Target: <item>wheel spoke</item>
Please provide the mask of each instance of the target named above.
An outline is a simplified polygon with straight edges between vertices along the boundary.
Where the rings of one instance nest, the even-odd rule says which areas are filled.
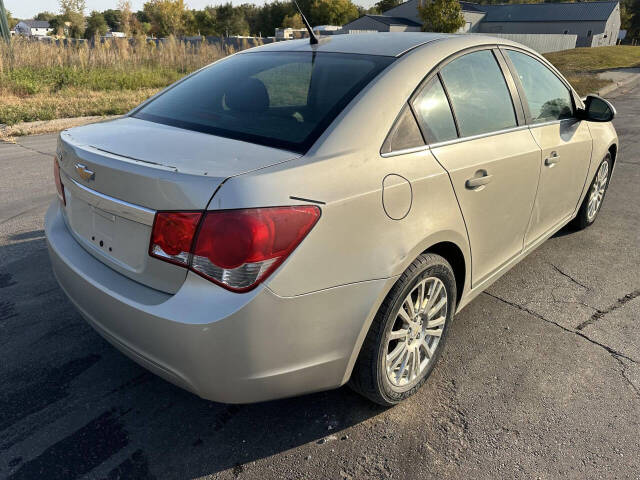
[[[423,306],[425,296],[426,280],[424,279],[419,283],[418,288],[418,293],[415,308],[416,312],[420,312]]]
[[[406,343],[402,342],[397,345],[391,353],[387,354],[387,365],[391,364],[389,368],[392,371],[402,357],[402,353],[406,350],[407,346]]]
[[[413,320],[405,310],[403,306],[402,306],[399,311],[398,314],[406,323],[411,323]]]
[[[413,350],[412,358],[411,379],[412,379],[418,376],[420,372],[420,358],[419,349],[416,345]]]
[[[427,329],[424,331],[425,335],[426,335],[434,337],[439,337],[442,335],[443,329]]]
[[[402,339],[406,338],[410,330],[406,329],[399,329],[401,330],[396,330],[391,332],[389,338],[389,340],[395,340]]]
[[[403,359],[401,364],[396,375],[396,380],[398,381],[402,378],[407,367],[407,363],[410,355],[410,352],[407,350],[405,354],[401,357]]]
[[[447,301],[446,295],[445,297],[444,295],[437,303],[427,314],[427,318],[430,319],[437,313],[446,305]]]
[[[426,357],[429,359],[431,358],[433,354],[431,349],[426,340],[427,339],[423,339],[421,343],[421,345],[424,349],[426,353]]]
[[[410,294],[405,300],[404,305],[405,303],[408,307],[407,312],[412,321],[415,316],[415,311],[412,299]]]
[[[428,321],[426,325],[427,328],[433,328],[444,325],[446,318],[445,316],[441,316],[441,317],[434,319]]]
[[[443,287],[441,282],[437,282],[433,287],[431,290],[432,290],[429,295],[429,299],[426,306],[425,307],[425,311],[429,311],[434,303],[437,299]]]

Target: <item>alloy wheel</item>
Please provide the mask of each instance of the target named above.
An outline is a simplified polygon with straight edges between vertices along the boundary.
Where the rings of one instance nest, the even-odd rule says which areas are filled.
[[[587,211],[587,220],[591,223],[594,219],[601,206],[607,186],[609,174],[609,162],[605,160],[600,166],[595,178],[591,189],[589,193],[589,197]]]
[[[387,344],[384,359],[384,365],[387,377],[392,387],[404,390],[416,384],[421,378],[434,355],[441,339],[447,318],[448,300],[447,291],[442,281],[434,276],[423,279],[416,284],[405,298],[396,314],[395,321],[387,337]]]

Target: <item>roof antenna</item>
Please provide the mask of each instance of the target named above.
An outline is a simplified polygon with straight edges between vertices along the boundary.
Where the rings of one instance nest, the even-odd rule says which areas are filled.
[[[295,5],[309,34],[310,42],[311,45],[318,44],[319,42],[308,21],[302,11],[296,0],[292,0]]]

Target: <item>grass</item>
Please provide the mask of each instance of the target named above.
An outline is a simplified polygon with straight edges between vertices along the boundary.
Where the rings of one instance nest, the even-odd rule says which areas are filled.
[[[586,48],[579,48],[545,54],[546,58],[563,73],[581,96],[597,91],[611,82],[598,77],[598,73],[608,70],[619,68],[640,67],[640,48],[631,46],[607,46],[609,47]]]
[[[66,47],[48,43],[28,41],[17,37],[9,47],[0,41],[0,124],[14,125],[19,122],[94,115],[108,115],[125,113],[159,90],[187,74],[232,52],[222,50],[219,46],[205,44],[197,46],[171,39],[157,46],[140,38],[132,43],[122,40],[99,44],[95,49],[84,45]]]
[[[203,44],[198,47],[172,39],[158,46],[147,43],[145,39],[137,39],[133,42],[118,40],[98,45],[95,49],[84,45],[66,47],[42,42],[34,42],[15,37],[10,47],[0,41],[0,124],[14,125],[21,122],[99,115],[115,115],[125,113],[162,88],[174,82],[183,76],[232,52],[222,50],[219,46]],[[598,78],[597,74],[602,71],[617,68],[640,66],[640,48],[628,46],[583,48],[551,53],[545,55],[569,80],[582,95],[596,91],[611,82]],[[275,97],[281,92],[269,92]],[[290,95],[298,92],[286,92]]]

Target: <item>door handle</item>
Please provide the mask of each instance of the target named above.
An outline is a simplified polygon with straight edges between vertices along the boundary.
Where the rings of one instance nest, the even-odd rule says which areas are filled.
[[[466,180],[465,184],[465,188],[474,190],[479,189],[492,181],[493,175],[488,175],[485,171],[483,176],[475,177]]]
[[[556,151],[552,152],[550,156],[545,159],[545,165],[548,166],[552,166],[559,162],[560,160],[560,156],[555,152]]]

